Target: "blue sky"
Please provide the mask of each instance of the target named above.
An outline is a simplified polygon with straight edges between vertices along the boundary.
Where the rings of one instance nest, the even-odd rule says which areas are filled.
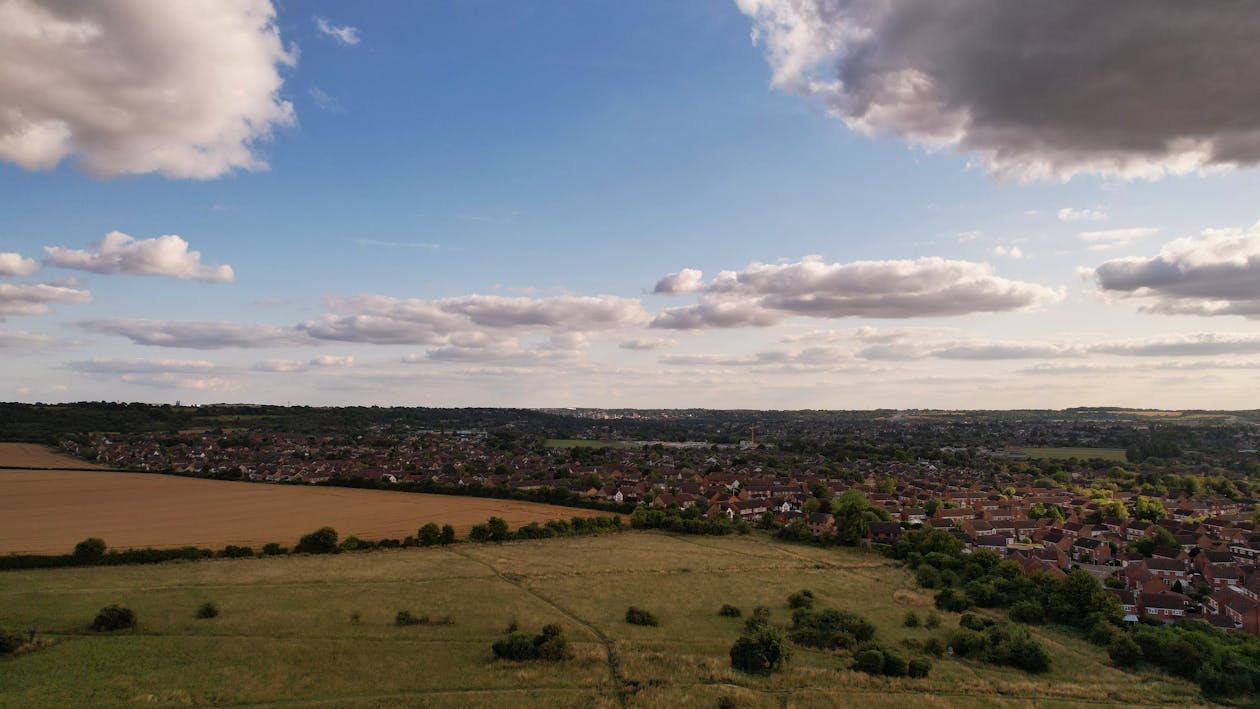
[[[877,13],[878,3],[792,0],[674,3],[326,3],[98,4],[76,15],[35,0],[0,2],[0,136],[0,379],[0,398],[26,401],[109,400],[339,404],[826,408],[1139,406],[1249,408],[1260,370],[1260,231],[1256,230],[1260,117],[1245,86],[1221,85],[1213,66],[1184,65],[1202,81],[1183,86],[1128,48],[1159,36],[1172,54],[1207,40],[1256,62],[1224,35],[1231,18],[1209,17],[1193,26],[1224,38],[1171,35],[1187,19],[1171,7],[1132,27],[1128,45],[1083,29],[1068,40],[1049,33],[1047,17],[983,17],[985,5],[959,0]],[[1100,94],[1073,59],[1101,55],[1112,92]],[[1088,3],[1067,2],[1061,24],[1097,25]],[[974,25],[990,32],[983,62],[972,56]],[[1182,115],[1179,107],[1207,97],[1228,107]],[[1055,59],[1033,66],[1038,39]]]

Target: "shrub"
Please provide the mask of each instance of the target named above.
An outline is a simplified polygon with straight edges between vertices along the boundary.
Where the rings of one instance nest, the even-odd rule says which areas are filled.
[[[74,549],[73,556],[77,559],[83,561],[92,561],[97,560],[104,555],[106,548],[106,544],[101,538],[91,537],[83,540],[77,544]]]
[[[426,616],[415,617],[409,610],[399,610],[396,615],[395,620],[395,625],[401,627],[417,625],[425,623],[430,619]]]
[[[742,612],[739,608],[729,604],[724,604],[718,612],[719,616],[737,618],[742,617]]]
[[[769,623],[770,609],[764,606],[755,606],[750,615],[745,622],[744,633],[751,633],[763,626]]]
[[[1040,602],[1033,600],[1026,600],[1017,602],[1011,605],[1009,611],[1009,616],[1012,620],[1023,623],[1032,624],[1040,624],[1044,622],[1045,616],[1045,610]]]
[[[793,612],[793,623],[790,633],[793,641],[801,645],[825,649],[850,649],[860,643],[868,641],[874,636],[875,628],[870,622],[860,616],[844,611],[829,609],[816,610],[801,608]]]
[[[960,626],[969,630],[982,631],[994,625],[994,621],[990,619],[981,617],[970,613],[965,613],[960,619]]]
[[[103,608],[99,611],[91,626],[92,631],[102,632],[126,629],[133,629],[137,624],[136,614],[130,609],[116,605],[111,605]]]
[[[931,668],[931,662],[923,658],[917,658],[910,661],[907,668],[909,677],[914,678],[924,678],[929,675]]]
[[[338,546],[338,533],[331,527],[323,527],[313,533],[302,536],[295,550],[300,553],[321,554],[336,553]]]
[[[923,650],[928,653],[936,657],[941,657],[945,651],[944,643],[939,639],[935,637],[931,637],[926,640],[923,645]]]
[[[935,629],[939,627],[941,622],[940,615],[934,611],[929,611],[923,625],[929,629]]]
[[[648,611],[631,605],[627,610],[625,616],[626,622],[631,624],[645,626],[655,626],[659,625],[659,620],[655,615]]]
[[[810,608],[815,604],[815,596],[810,590],[801,590],[788,596],[788,604],[791,609]]]
[[[6,630],[0,630],[0,656],[8,655],[17,651],[25,642],[23,636],[17,632]]]
[[[1122,636],[1115,639],[1108,649],[1109,657],[1116,666],[1124,668],[1135,666],[1142,657],[1142,650],[1133,639],[1127,636]]]
[[[933,589],[941,586],[942,580],[940,572],[935,567],[925,564],[918,567],[916,571],[916,579],[919,585],[928,589]]]
[[[262,549],[263,554],[268,556],[283,555],[288,553],[288,549],[280,545],[279,543],[272,542],[264,545]]]
[[[792,646],[782,629],[768,625],[762,625],[749,634],[742,635],[731,648],[730,653],[732,668],[751,674],[768,674],[782,670],[790,660],[792,653]]]
[[[1090,629],[1088,635],[1090,641],[1097,645],[1108,647],[1121,636],[1122,631],[1111,623],[1104,620],[1100,620],[1093,624]]]
[[[885,658],[883,653],[878,649],[871,648],[859,652],[854,658],[853,669],[870,674],[881,674],[883,670]]]
[[[437,545],[441,539],[441,531],[437,524],[430,522],[421,527],[418,531],[416,538],[417,543],[422,546],[430,546]]]
[[[489,526],[485,523],[480,523],[473,526],[469,534],[469,539],[473,541],[480,542],[490,541],[491,535],[491,531]]]
[[[455,531],[452,525],[447,524],[442,526],[439,544],[444,545],[448,545],[454,543],[456,540],[456,536]]]
[[[567,643],[563,636],[561,626],[550,624],[543,627],[541,634],[532,638],[526,634],[515,630],[509,633],[507,638],[495,642],[492,646],[492,651],[497,658],[521,661],[538,659],[539,660],[556,661],[566,659],[569,655]]]
[[[970,608],[971,604],[966,595],[952,588],[946,588],[935,596],[935,603],[936,607],[942,610],[950,612],[962,612]]]
[[[895,652],[884,650],[884,657],[883,674],[890,676],[897,677],[906,676],[908,668],[907,660],[901,655]]]
[[[357,536],[351,535],[346,538],[340,543],[339,548],[344,551],[354,551],[365,545]]]
[[[350,622],[353,624],[359,624],[361,621],[361,612],[357,611],[353,611],[350,615]]]
[[[906,627],[915,628],[920,626],[920,619],[917,613],[912,610],[906,612],[903,622]]]
[[[201,605],[196,612],[195,617],[199,619],[209,619],[217,617],[220,613],[218,608],[213,602],[206,602]]]
[[[255,555],[252,547],[247,546],[227,545],[220,551],[219,556],[225,558],[243,558],[252,557]]]

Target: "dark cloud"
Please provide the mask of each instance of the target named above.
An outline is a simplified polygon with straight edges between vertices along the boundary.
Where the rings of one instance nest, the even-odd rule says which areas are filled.
[[[1079,172],[1153,177],[1205,168],[1256,164],[1260,159],[1260,96],[1252,80],[1260,71],[1260,53],[1255,51],[1255,28],[1260,26],[1260,3],[1163,0],[1013,0],[736,0],[755,21],[755,38],[766,47],[777,88],[816,97],[852,128],[869,133],[890,133],[920,144],[976,153],[993,173],[1023,179],[1062,179]]]

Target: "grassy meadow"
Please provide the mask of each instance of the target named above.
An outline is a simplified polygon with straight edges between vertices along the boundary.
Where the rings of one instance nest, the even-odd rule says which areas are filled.
[[[1073,458],[1083,460],[1095,458],[1122,463],[1126,461],[1126,452],[1122,449],[1100,448],[1052,447],[1046,448],[1025,448],[1020,451],[1031,458],[1062,460]]]
[[[790,623],[786,596],[805,587],[823,604],[860,612],[878,626],[877,641],[892,647],[957,628],[957,614],[944,614],[941,629],[907,628],[902,622],[907,609],[926,614],[932,603],[905,572],[873,553],[782,544],[766,537],[684,537],[655,532],[627,532],[595,537],[356,553],[0,573],[0,627],[35,629],[54,646],[0,661],[0,707],[84,706],[326,706],[330,707],[489,706],[670,707],[685,705],[714,706],[725,696],[744,706],[976,706],[1181,705],[1201,702],[1197,687],[1161,676],[1126,674],[1110,667],[1103,651],[1061,631],[1037,631],[1056,654],[1053,670],[1042,676],[947,657],[936,661],[929,679],[877,678],[849,671],[847,654],[798,649],[787,672],[763,679],[732,671],[727,654],[744,621],[716,615],[721,604],[769,606],[775,623]],[[575,657],[559,663],[495,661],[489,647],[512,621],[531,634],[548,622],[562,625]],[[115,602],[137,611],[137,630],[99,635],[87,629],[98,609]],[[402,609],[436,618],[451,616],[455,624],[394,627],[394,615]],[[623,615],[630,604],[656,612],[660,627],[628,626]],[[213,601],[222,612],[214,619],[194,619],[197,607]]]

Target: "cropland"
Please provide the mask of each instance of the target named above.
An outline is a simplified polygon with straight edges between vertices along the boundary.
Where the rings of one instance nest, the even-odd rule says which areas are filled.
[[[0,467],[0,491],[0,553],[66,554],[83,538],[100,537],[112,548],[193,546],[218,549],[230,544],[258,548],[270,541],[292,546],[300,536],[322,526],[334,526],[343,536],[354,535],[367,539],[405,538],[427,522],[452,525],[462,536],[475,524],[497,515],[513,526],[592,514],[571,508],[507,500],[352,489],[221,481],[156,474],[77,470],[91,465],[29,444],[0,443]]]
[[[770,623],[789,624],[788,594],[810,588],[821,605],[858,612],[877,625],[876,641],[921,656],[903,641],[924,641],[957,628],[959,615],[946,613],[938,630],[903,625],[908,609],[927,615],[932,599],[896,564],[870,552],[784,543],[766,536],[686,537],[657,532],[628,531],[591,537],[301,556],[214,560],[144,566],[75,568],[0,573],[0,627],[33,628],[53,645],[0,662],[0,706],[249,706],[396,707],[539,706],[642,707],[715,706],[724,699],[746,707],[877,706],[1185,706],[1203,703],[1196,686],[1158,674],[1127,674],[1111,667],[1104,652],[1065,630],[1034,629],[1055,655],[1052,669],[1041,676],[947,656],[936,661],[927,679],[873,677],[850,670],[848,653],[798,649],[786,672],[760,678],[731,670],[728,652],[744,621],[717,615],[722,604],[770,607]],[[513,621],[529,633],[550,622],[561,626],[573,649],[573,658],[558,662],[494,660],[490,647]],[[98,609],[116,602],[137,612],[136,630],[97,634],[87,629]],[[623,617],[630,604],[650,610],[661,619],[658,627],[629,626]],[[454,621],[444,625],[394,626],[398,610]],[[193,617],[200,603],[215,603],[222,613],[212,620]]]
[[[1126,462],[1126,452],[1122,449],[1095,448],[1059,447],[1043,447],[1039,448],[1025,448],[1021,451],[1030,458],[1041,458],[1055,460],[1063,460],[1074,458],[1081,460],[1098,459],[1119,462]]]

